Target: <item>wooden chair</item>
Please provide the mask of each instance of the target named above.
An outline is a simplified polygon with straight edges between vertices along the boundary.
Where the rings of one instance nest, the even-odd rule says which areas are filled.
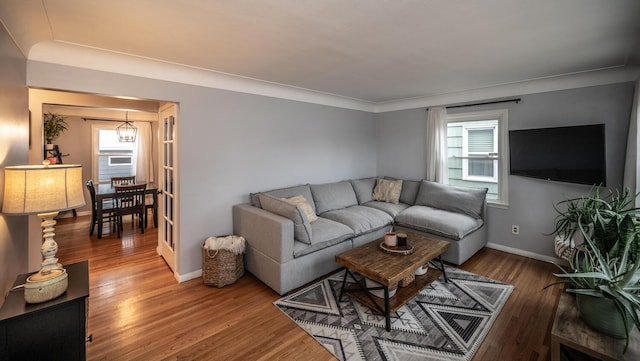
[[[157,205],[155,201],[154,203],[154,195],[152,194],[146,194],[145,199],[145,207],[147,210],[150,209],[152,210],[152,215],[154,223],[154,227],[157,228],[158,226]],[[145,229],[147,226],[147,221],[148,215],[145,211]]]
[[[92,180],[87,180],[86,186],[89,191],[91,197],[92,215],[90,230],[90,236],[92,236],[94,232],[96,226],[98,222],[98,209],[96,199],[96,195],[95,188],[94,184]],[[103,213],[102,222],[104,223],[109,222],[112,226],[112,230],[115,225],[115,221],[114,208],[113,200],[104,200],[102,204],[102,215]]]
[[[132,214],[132,228],[134,225],[134,215],[138,215],[139,228],[141,229],[141,233],[144,233],[144,227],[146,220],[145,192],[146,188],[146,184],[141,184],[139,185],[127,185],[129,186],[119,185],[115,185],[115,195],[114,200],[115,204],[114,209],[118,232],[118,238],[121,238],[121,232],[123,229],[123,224],[122,220],[124,215]]]
[[[135,184],[135,175],[133,176],[111,177],[111,184],[112,186],[119,185],[131,185]]]

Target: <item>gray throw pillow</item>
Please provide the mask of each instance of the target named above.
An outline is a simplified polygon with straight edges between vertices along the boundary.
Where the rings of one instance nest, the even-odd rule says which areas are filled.
[[[415,204],[466,214],[477,219],[481,218],[484,203],[488,189],[487,188],[479,189],[450,186],[434,182],[423,180],[420,185]]]
[[[370,178],[366,178],[354,180],[351,180],[351,183],[356,194],[357,199],[359,204],[361,205],[368,202],[372,201],[372,195],[376,182],[376,177],[372,177]]]
[[[259,196],[261,205],[263,209],[287,218],[292,219],[294,226],[294,238],[299,241],[307,244],[311,244],[312,236],[312,228],[303,210],[298,206],[287,201],[287,200],[275,197],[268,194],[261,193]]]

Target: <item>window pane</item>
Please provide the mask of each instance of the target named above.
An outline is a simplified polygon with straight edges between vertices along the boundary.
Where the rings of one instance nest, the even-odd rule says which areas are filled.
[[[469,129],[467,141],[468,141],[468,151],[475,153],[489,153],[494,151],[494,141],[493,137],[494,133],[493,128],[488,128],[484,129]]]
[[[99,129],[99,152],[112,151],[118,152],[127,151],[132,152],[133,150],[134,142],[120,142],[118,139],[117,133],[115,129]]]
[[[494,161],[487,159],[468,159],[468,175],[478,177],[485,177],[494,178]]]
[[[133,166],[135,154],[134,149],[135,142],[119,142],[116,129],[98,129],[97,155],[96,159],[98,163],[97,172],[97,176],[98,182],[104,183],[110,181],[111,177],[131,176],[136,174]]]

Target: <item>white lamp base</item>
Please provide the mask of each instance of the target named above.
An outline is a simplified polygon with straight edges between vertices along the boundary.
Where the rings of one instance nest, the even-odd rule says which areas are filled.
[[[24,295],[26,303],[42,303],[53,299],[59,296],[65,292],[68,286],[68,276],[65,269],[56,269],[46,272],[41,271],[28,277],[25,283],[24,289]]]
[[[41,225],[43,229],[43,235],[44,241],[41,248],[43,258],[40,271],[28,277],[25,283],[25,301],[28,303],[42,303],[53,299],[59,296],[65,292],[68,286],[68,276],[65,269],[58,262],[58,258],[55,257],[58,250],[58,246],[54,239],[55,234],[54,229],[56,222],[54,218],[58,215],[58,212],[39,213],[38,215],[42,220]]]

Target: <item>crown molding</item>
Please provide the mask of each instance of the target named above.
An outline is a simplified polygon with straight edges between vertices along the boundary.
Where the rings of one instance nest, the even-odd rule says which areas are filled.
[[[373,112],[375,104],[360,100],[312,90],[219,72],[215,71],[121,53],[56,41],[46,41],[34,45],[29,52],[28,60],[94,70],[187,84],[232,91],[272,97],[362,111]]]
[[[461,103],[479,101],[546,92],[602,85],[633,81],[637,81],[640,77],[640,66],[635,66],[617,67],[536,79],[456,92],[394,101],[377,103],[373,112],[378,113],[425,107],[443,106]]]
[[[377,103],[281,84],[194,67],[74,44],[56,41],[49,41],[36,44],[29,51],[28,60],[121,74],[252,94],[322,105],[375,113],[444,105],[521,95],[632,81],[640,79],[640,66],[623,66],[535,79],[449,93]]]

